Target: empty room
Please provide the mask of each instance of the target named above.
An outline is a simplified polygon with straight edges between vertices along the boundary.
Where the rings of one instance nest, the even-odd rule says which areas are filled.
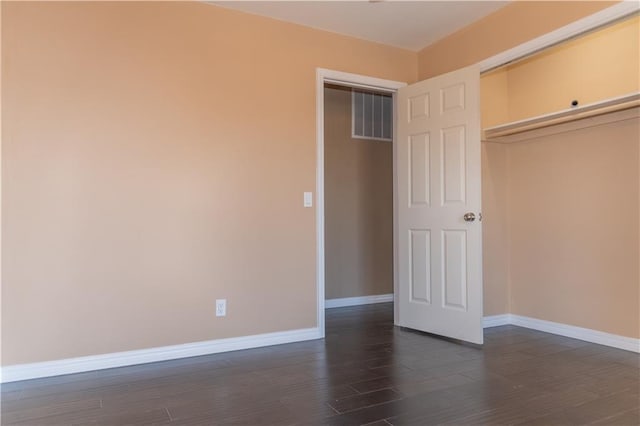
[[[640,4],[632,1],[429,1],[279,2],[275,1],[69,2],[1,1],[0,421],[1,425],[438,425],[638,425],[640,420]]]

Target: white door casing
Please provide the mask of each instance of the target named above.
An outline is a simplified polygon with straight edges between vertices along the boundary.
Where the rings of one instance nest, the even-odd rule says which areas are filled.
[[[479,89],[480,70],[476,65],[439,76],[399,89],[397,95],[398,117],[396,157],[397,189],[397,209],[398,325],[479,344],[483,343],[482,320],[482,240],[480,219],[481,199],[481,143]],[[471,223],[462,219],[466,213],[473,213],[476,218]]]

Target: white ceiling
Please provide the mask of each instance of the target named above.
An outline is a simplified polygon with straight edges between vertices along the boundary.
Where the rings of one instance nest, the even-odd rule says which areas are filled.
[[[248,13],[265,16],[310,27],[416,51],[458,30],[506,5],[509,1],[364,1],[211,1],[210,3]]]

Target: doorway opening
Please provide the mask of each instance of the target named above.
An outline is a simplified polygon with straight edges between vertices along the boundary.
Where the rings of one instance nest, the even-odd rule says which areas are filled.
[[[324,83],[324,150],[325,286],[325,305],[327,309],[393,301],[393,94],[367,89]]]
[[[395,288],[393,222],[395,206],[394,182],[395,92],[405,83],[322,69],[317,70],[317,174],[316,178],[317,208],[316,225],[317,235],[318,325],[323,337],[325,333],[325,308],[392,301]],[[384,125],[380,121],[380,127],[369,131],[358,127],[366,121],[366,126],[372,126],[370,120],[354,120],[354,97],[366,93],[364,102],[356,103],[362,107],[373,94],[371,106],[384,104],[390,118]]]

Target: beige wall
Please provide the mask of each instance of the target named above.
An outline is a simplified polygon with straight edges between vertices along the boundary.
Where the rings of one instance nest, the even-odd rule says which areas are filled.
[[[471,65],[561,27],[612,5],[618,2],[584,1],[515,1],[478,21],[420,51],[418,61],[418,79],[420,80]]]
[[[482,162],[482,208],[483,256],[483,314],[486,316],[510,313],[510,299],[509,276],[510,257],[507,222],[507,179],[508,175],[507,146],[500,144],[483,142],[481,154]]]
[[[315,189],[315,69],[321,67],[408,82],[416,81],[417,59],[415,53],[197,3],[162,2],[144,3],[115,2],[33,3],[2,3],[3,209],[2,364],[24,363],[316,326],[315,210],[302,207],[302,192]],[[228,299],[228,317],[214,317],[215,298]]]
[[[579,100],[579,106],[640,91],[640,17],[635,17],[547,50],[527,59],[507,67],[500,72],[507,74],[508,86],[508,121],[513,121],[570,108],[572,100]]]
[[[481,100],[481,124],[483,129],[505,123],[509,121],[509,102],[508,69],[504,67],[482,75],[480,80]]]
[[[638,222],[640,201],[638,196],[640,125],[638,119],[562,133],[508,146],[508,225],[511,298],[511,313],[589,328],[635,338],[640,337],[640,279],[638,261],[640,244]]]
[[[351,138],[351,90],[336,86],[325,87],[325,272],[325,296],[328,299],[393,293],[393,155],[391,142],[357,139]]]
[[[572,100],[578,100],[581,106],[595,102],[630,94],[640,91],[640,17],[635,16],[545,50],[528,58],[483,74],[481,78],[481,95],[482,126],[485,128],[559,111],[570,108]]]
[[[482,142],[482,170],[483,256],[484,316],[510,313],[509,258],[507,224],[507,146],[500,144]],[[492,126],[507,121],[508,113],[508,96],[507,73],[503,70],[498,70],[490,74],[483,75],[481,79],[481,120],[483,128]]]

